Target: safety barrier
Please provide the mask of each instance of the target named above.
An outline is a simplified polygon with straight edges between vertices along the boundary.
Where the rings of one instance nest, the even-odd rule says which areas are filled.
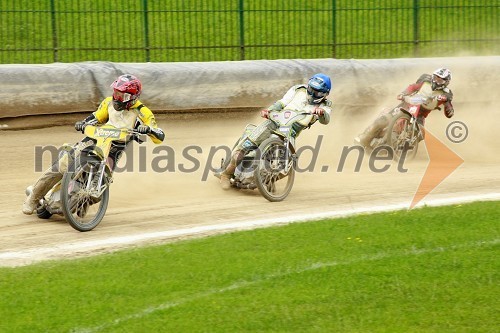
[[[500,56],[480,57],[394,59],[380,60],[347,60],[325,59],[303,60],[268,60],[221,62],[167,63],[112,63],[106,62],[58,63],[43,65],[0,65],[0,118],[28,115],[81,112],[95,110],[101,100],[111,93],[110,85],[119,74],[131,73],[139,77],[143,84],[142,102],[156,112],[172,112],[202,109],[227,109],[247,107],[264,107],[281,97],[291,85],[305,82],[313,73],[322,72],[332,76],[333,88],[330,98],[337,104],[359,106],[373,103],[373,99],[393,98],[409,83],[414,82],[421,73],[429,73],[440,66],[452,69],[454,79],[450,86],[461,102],[474,102],[488,99],[492,95],[488,87],[494,88],[500,75]]]

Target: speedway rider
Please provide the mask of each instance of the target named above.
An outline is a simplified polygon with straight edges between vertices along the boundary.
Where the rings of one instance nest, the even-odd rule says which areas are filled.
[[[426,104],[422,104],[421,111],[417,120],[422,127],[425,123],[425,119],[432,110],[439,109],[442,105],[444,108],[444,113],[447,118],[451,118],[454,114],[453,104],[452,106],[453,93],[448,87],[452,77],[450,70],[444,68],[440,68],[434,71],[432,75],[428,74],[422,74],[416,82],[410,85],[401,93],[396,97],[403,102],[387,113],[382,114],[375,120],[373,124],[366,128],[365,131],[355,138],[355,142],[366,148],[369,147],[371,140],[386,127],[389,125],[390,120],[401,112],[400,108],[407,110],[409,105],[404,100],[406,96],[418,94],[425,96],[432,97]]]
[[[330,77],[319,72],[310,78],[307,85],[296,85],[291,87],[282,98],[266,109],[261,110],[261,116],[266,120],[256,127],[243,138],[241,139],[239,144],[233,149],[231,159],[227,167],[221,174],[220,180],[222,189],[228,190],[231,186],[230,180],[240,162],[243,158],[248,148],[259,146],[265,139],[269,138],[273,130],[277,128],[276,123],[269,119],[269,114],[273,111],[286,112],[286,110],[291,110],[301,112],[308,112],[317,116],[308,124],[303,126],[297,124],[298,127],[294,128],[295,133],[294,137],[297,137],[304,128],[309,128],[316,120],[325,125],[329,123],[331,111],[331,101],[326,99],[331,89],[331,81]]]
[[[106,97],[100,104],[97,110],[83,120],[75,123],[75,130],[83,132],[87,125],[109,124],[119,128],[125,128],[134,129],[141,134],[146,134],[151,138],[154,143],[159,144],[164,140],[164,132],[158,127],[153,114],[151,110],[142,104],[138,99],[142,90],[142,84],[138,78],[129,74],[125,74],[118,77],[112,84],[113,92],[112,96]],[[23,205],[22,210],[24,214],[31,215],[36,209],[39,202],[54,185],[62,179],[65,166],[59,159],[54,165],[44,172],[35,183],[29,195]],[[132,141],[130,140],[122,143],[114,143],[109,154],[111,168],[114,169],[126,146]],[[88,149],[95,144],[95,140],[85,136],[85,138],[73,146],[76,158],[82,150]]]

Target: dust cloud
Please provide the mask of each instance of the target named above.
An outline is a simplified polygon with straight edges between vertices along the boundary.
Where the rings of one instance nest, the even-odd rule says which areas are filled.
[[[297,140],[298,147],[314,147],[321,140],[314,171],[298,173],[291,193],[285,201],[271,204],[261,197],[257,190],[223,191],[209,169],[206,180],[207,165],[217,169],[224,154],[221,150],[209,157],[211,149],[222,146],[231,147],[248,123],[261,122],[258,112],[227,112],[203,114],[194,112],[179,115],[163,114],[158,116],[159,125],[167,132],[164,146],[170,147],[173,155],[168,156],[167,151],[154,151],[159,147],[150,142],[140,146],[136,145],[130,154],[134,157],[135,166],[131,172],[116,173],[111,187],[109,208],[103,222],[91,233],[79,233],[68,226],[61,217],[44,221],[22,214],[20,209],[24,198],[24,188],[34,182],[40,174],[34,172],[33,147],[37,145],[59,145],[65,142],[75,142],[81,139],[81,134],[75,132],[71,126],[60,126],[50,128],[0,132],[3,161],[0,165],[2,189],[0,196],[0,252],[17,251],[36,251],[37,248],[89,242],[114,237],[239,221],[348,209],[384,204],[411,202],[428,162],[425,150],[420,151],[417,160],[407,165],[409,171],[403,174],[392,164],[387,172],[377,173],[368,169],[366,156],[359,171],[354,170],[356,155],[349,156],[343,170],[339,171],[340,157],[344,148],[352,145],[354,137],[359,133],[384,109],[397,105],[396,95],[425,72],[433,72],[435,61],[424,71],[399,72],[372,85],[369,79],[365,85],[358,79],[351,81],[333,79],[334,87],[331,96],[334,111],[331,123],[325,126],[318,123],[309,130],[305,130]],[[497,137],[500,112],[498,107],[499,97],[494,91],[498,78],[493,74],[479,77],[471,70],[442,63],[454,73],[450,87],[454,93],[455,118],[447,119],[439,112],[431,112],[425,127],[464,159],[465,163],[431,193],[430,197],[449,197],[463,194],[496,192],[500,186],[500,176]],[[447,139],[445,131],[450,122],[457,120],[466,123],[470,135],[464,143],[454,144]],[[83,253],[116,249],[110,244],[109,249],[102,246],[98,249],[64,251],[52,257],[70,257]],[[305,168],[312,157],[311,151],[306,149],[298,164]],[[145,170],[140,170],[140,159],[145,157]],[[192,160],[182,154],[189,148]],[[155,164],[163,169],[160,173],[152,168]]]

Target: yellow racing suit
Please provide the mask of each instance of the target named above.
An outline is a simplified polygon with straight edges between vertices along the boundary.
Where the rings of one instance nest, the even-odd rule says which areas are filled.
[[[151,110],[145,106],[138,100],[130,109],[126,109],[122,111],[117,111],[113,108],[112,97],[106,97],[101,103],[96,111],[90,116],[85,119],[85,123],[93,125],[98,124],[109,124],[119,128],[126,128],[133,129],[140,125],[148,125],[151,129],[149,136],[154,143],[158,144],[162,142],[164,138],[164,133],[157,125],[155,118]]]
[[[112,97],[106,97],[100,104],[97,110],[84,120],[85,125],[109,124],[119,128],[125,128],[134,129],[141,125],[147,125],[151,129],[148,135],[154,143],[158,144],[164,141],[164,132],[158,127],[154,116],[151,110],[142,104],[139,100],[131,107],[122,111],[118,111],[113,108]],[[36,207],[38,201],[43,198],[50,189],[61,180],[64,173],[68,166],[68,155],[64,154],[47,170],[38,179],[33,186],[31,193],[26,200],[23,206],[23,213],[28,214],[32,213],[31,208]],[[113,144],[109,154],[109,163],[113,171],[118,160],[126,147],[132,141],[131,140],[121,143]],[[74,157],[78,157],[82,150],[91,148],[95,141],[88,137],[85,138],[73,146]],[[137,142],[142,143],[138,138],[134,138]]]

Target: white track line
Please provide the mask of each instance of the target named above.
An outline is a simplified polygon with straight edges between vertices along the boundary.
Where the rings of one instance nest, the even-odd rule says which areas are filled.
[[[105,249],[120,246],[136,244],[150,240],[157,240],[216,233],[251,229],[294,222],[318,220],[328,218],[336,218],[362,214],[393,211],[407,209],[410,205],[406,202],[404,203],[380,206],[371,206],[342,210],[335,210],[318,213],[286,216],[282,217],[243,221],[201,226],[183,229],[134,234],[134,235],[111,237],[97,240],[58,244],[50,247],[40,247],[17,251],[0,252],[0,266],[13,266],[26,265],[39,261],[61,257],[68,254],[90,252],[96,249]],[[440,206],[457,204],[478,201],[485,201],[500,200],[500,193],[469,195],[450,198],[427,200],[419,203],[416,207],[427,206]]]

